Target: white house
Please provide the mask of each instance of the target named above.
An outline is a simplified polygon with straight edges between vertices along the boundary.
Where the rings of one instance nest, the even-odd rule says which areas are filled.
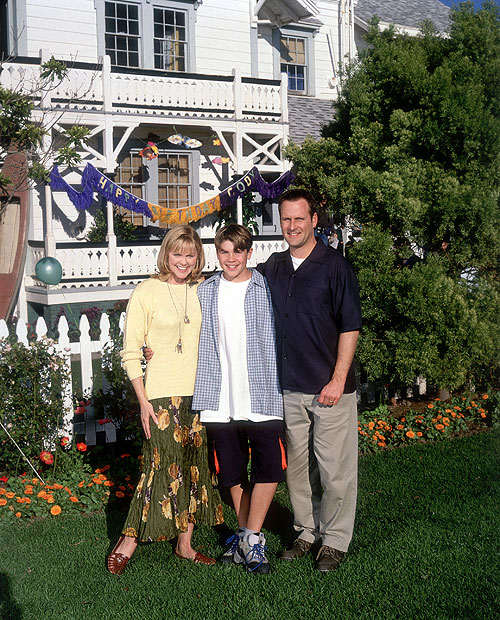
[[[332,116],[331,101],[338,95],[339,64],[353,59],[371,15],[378,12],[382,21],[416,29],[423,18],[436,18],[443,29],[448,9],[437,0],[406,1],[342,0],[63,0],[0,0],[0,53],[4,59],[0,75],[0,84],[7,88],[27,87],[38,78],[40,65],[52,56],[67,63],[69,75],[51,89],[34,94],[35,114],[50,129],[49,143],[75,123],[88,127],[92,137],[80,170],[60,170],[64,179],[79,191],[84,164],[90,163],[123,189],[155,205],[176,210],[206,201],[255,166],[266,181],[272,182],[290,167],[282,152],[289,138],[299,142],[308,134],[318,137],[321,124]],[[125,216],[138,228],[138,242],[121,242],[114,236],[112,206],[96,194],[91,209],[77,210],[65,193],[40,184],[30,192],[26,259],[15,308],[23,321],[43,314],[50,325],[62,304],[106,305],[128,297],[134,285],[153,271],[164,225],[120,207]],[[270,201],[263,204],[258,220],[260,235],[255,242],[254,261],[259,262],[282,246],[276,206]],[[63,266],[63,280],[52,288],[34,278],[34,266],[43,255],[56,257]],[[212,240],[216,215],[208,215],[195,224],[204,240],[208,271],[217,268]],[[90,243],[84,239],[99,208],[107,211],[108,232],[105,243]],[[157,157],[148,161],[140,153],[151,138],[159,150]],[[186,138],[180,144],[173,136]]]

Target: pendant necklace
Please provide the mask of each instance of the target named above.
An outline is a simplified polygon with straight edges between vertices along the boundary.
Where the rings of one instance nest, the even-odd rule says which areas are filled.
[[[189,317],[187,313],[187,282],[185,285],[185,295],[184,312],[184,316],[182,320],[181,318],[182,314],[179,310],[176,302],[180,303],[177,295],[172,293],[171,286],[167,281],[168,288],[173,306],[174,306],[178,319],[179,337],[175,349],[177,353],[182,353],[182,337],[183,325],[191,323]]]

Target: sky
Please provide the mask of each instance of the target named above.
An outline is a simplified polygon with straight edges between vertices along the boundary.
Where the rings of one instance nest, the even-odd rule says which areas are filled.
[[[442,3],[450,7],[455,4],[458,4],[457,0],[440,0]],[[482,3],[482,0],[473,0],[474,5],[476,9],[481,7]],[[500,0],[495,0],[496,4],[500,6]]]

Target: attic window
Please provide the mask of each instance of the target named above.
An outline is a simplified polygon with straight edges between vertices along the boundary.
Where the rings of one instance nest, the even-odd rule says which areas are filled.
[[[287,74],[288,78],[288,91],[305,93],[307,89],[307,68],[306,45],[306,40],[303,38],[288,36],[281,36],[280,41],[280,62],[281,72]]]

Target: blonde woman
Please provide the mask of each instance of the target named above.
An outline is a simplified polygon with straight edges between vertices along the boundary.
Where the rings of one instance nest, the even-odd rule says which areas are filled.
[[[203,245],[195,231],[188,226],[179,226],[168,231],[162,243],[157,262],[160,273],[137,285],[128,304],[124,334],[123,363],[140,403],[141,422],[145,437],[142,454],[142,471],[121,536],[107,561],[108,570],[115,574],[122,573],[139,542],[164,541],[177,537],[175,555],[202,564],[214,564],[215,560],[193,550],[191,539],[195,523],[214,525],[222,522],[222,507],[218,493],[212,486],[207,459],[206,429],[200,424],[199,416],[192,413],[191,406],[196,371],[201,317],[197,288],[204,263]],[[144,343],[156,352],[148,365],[144,382],[141,362]]]

